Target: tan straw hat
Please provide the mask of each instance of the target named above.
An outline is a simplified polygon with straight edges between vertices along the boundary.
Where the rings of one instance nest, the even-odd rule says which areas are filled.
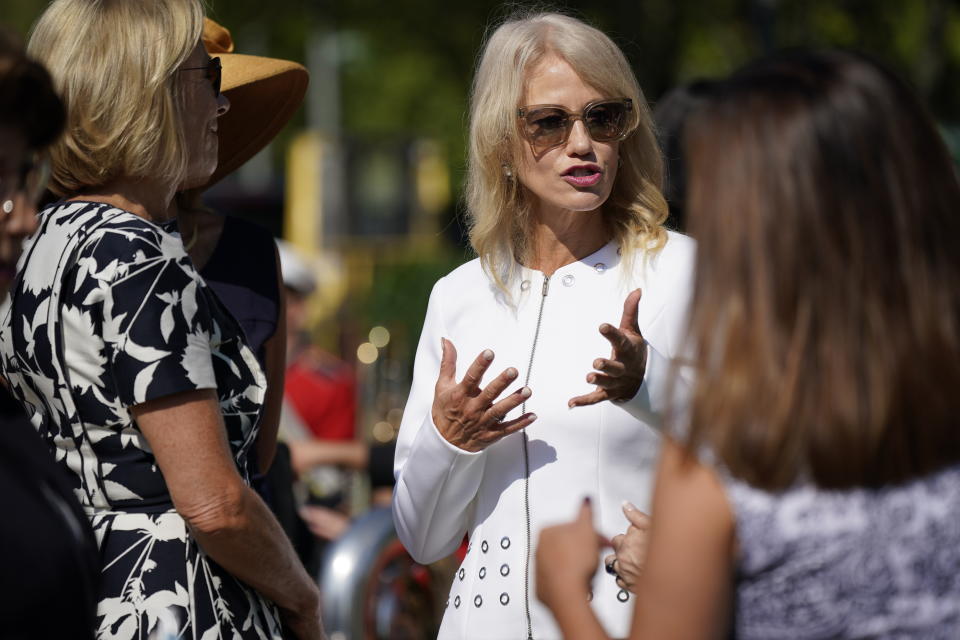
[[[208,54],[221,59],[222,71],[221,90],[231,102],[230,110],[219,119],[219,164],[205,188],[211,186],[246,162],[269,143],[291,118],[304,99],[309,76],[305,67],[295,62],[277,59],[233,53],[234,45],[230,31],[206,17],[202,38]]]

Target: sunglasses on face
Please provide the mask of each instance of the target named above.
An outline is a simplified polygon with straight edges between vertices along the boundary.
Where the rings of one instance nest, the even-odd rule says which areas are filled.
[[[519,108],[517,113],[521,126],[521,133],[537,154],[566,143],[576,121],[581,120],[592,140],[599,142],[610,142],[623,139],[628,134],[629,114],[633,108],[631,99],[604,99],[592,102],[586,105],[581,113],[573,113],[557,105],[533,105]]]
[[[22,162],[20,166],[9,175],[0,175],[0,215],[12,213],[15,198],[21,194],[30,204],[36,204],[46,189],[50,175],[50,164],[47,156],[38,152],[33,154]]]
[[[181,68],[179,71],[205,70],[207,79],[211,82],[214,92],[215,97],[218,99],[221,93],[222,67],[220,57],[210,58],[206,66],[200,67]]]

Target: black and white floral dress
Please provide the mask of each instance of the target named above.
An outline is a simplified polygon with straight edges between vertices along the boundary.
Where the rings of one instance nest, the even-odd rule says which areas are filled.
[[[63,202],[41,212],[41,228],[25,245],[17,280],[0,327],[0,353],[5,377],[60,463],[71,472],[74,491],[91,520],[103,561],[96,637],[113,640],[153,637],[197,638],[281,638],[275,606],[222,569],[199,548],[173,504],[149,445],[130,414],[131,406],[166,395],[194,389],[216,389],[231,448],[242,476],[248,477],[246,458],[256,437],[266,381],[237,324],[196,273],[177,236],[136,215],[99,203]]]

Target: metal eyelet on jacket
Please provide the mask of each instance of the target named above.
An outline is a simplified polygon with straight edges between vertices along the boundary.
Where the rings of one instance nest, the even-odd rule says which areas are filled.
[[[603,263],[599,262],[594,265],[595,270],[599,273],[601,274],[603,273],[607,270],[607,266]]]
[[[510,546],[510,539],[505,536],[501,539],[500,544],[502,549],[508,549]]]
[[[480,579],[484,579],[486,575],[486,571],[485,567],[481,567],[479,571],[479,577]]]
[[[500,567],[500,572],[501,576],[505,577],[509,575],[510,571],[510,569],[508,565],[503,563]]]
[[[482,598],[480,595],[476,595],[474,599],[474,603],[475,607],[479,608],[482,604]]]
[[[459,570],[458,574],[459,580],[463,580],[465,575],[465,571],[464,568],[461,567]]]
[[[455,597],[454,602],[454,606],[455,608],[459,608],[461,600],[459,595]]]
[[[529,280],[523,280],[520,285],[521,291],[526,291],[530,289],[531,283]]]
[[[568,274],[563,277],[561,281],[564,286],[569,287],[573,286],[575,282],[575,278],[572,274]]]
[[[504,592],[505,593],[501,593],[499,599],[501,604],[505,606],[508,604],[510,599],[508,594]]]
[[[484,540],[483,540],[481,544],[481,550],[483,553],[487,553],[489,549],[488,541]]]
[[[618,593],[617,596],[617,600],[624,603],[628,601],[629,599],[629,593],[625,590],[621,589]]]

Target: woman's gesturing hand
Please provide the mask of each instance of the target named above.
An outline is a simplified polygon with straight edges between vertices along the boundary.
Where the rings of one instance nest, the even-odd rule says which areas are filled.
[[[440,434],[449,442],[459,448],[473,452],[481,451],[498,440],[531,424],[536,418],[535,414],[527,413],[513,420],[504,421],[506,414],[526,401],[532,394],[527,386],[517,390],[498,402],[500,395],[518,376],[517,370],[511,367],[502,372],[483,389],[479,386],[484,374],[493,361],[494,353],[488,349],[481,353],[471,365],[459,383],[455,379],[457,352],[452,342],[442,337],[442,352],[440,369],[432,409],[432,418]]]
[[[607,572],[615,576],[617,585],[631,592],[636,594],[636,586],[645,564],[647,547],[648,531],[650,524],[650,517],[628,502],[624,502],[623,511],[630,524],[626,532],[613,537],[611,543],[615,553],[607,556],[604,560]]]
[[[641,290],[637,289],[630,293],[625,301],[622,317],[618,328],[606,323],[600,326],[600,332],[611,344],[613,348],[610,358],[598,358],[592,363],[596,371],[588,373],[586,378],[589,383],[597,385],[597,390],[588,394],[572,398],[567,404],[570,408],[598,403],[605,400],[624,401],[632,399],[637,393],[645,375],[647,351],[646,342],[640,332],[638,324],[638,306],[641,296]]]

